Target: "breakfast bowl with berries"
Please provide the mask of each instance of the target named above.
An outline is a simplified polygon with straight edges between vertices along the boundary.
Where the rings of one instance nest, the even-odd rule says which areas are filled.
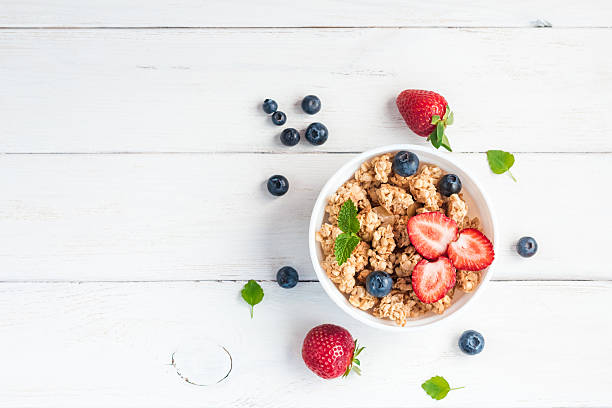
[[[494,215],[488,199],[473,176],[451,159],[448,154],[442,154],[425,147],[406,144],[399,144],[377,148],[358,155],[339,169],[323,187],[314,206],[309,227],[309,250],[315,272],[325,291],[340,308],[356,319],[372,327],[397,331],[406,331],[440,322],[462,309],[480,293],[491,277],[490,267],[494,259],[497,230]]]

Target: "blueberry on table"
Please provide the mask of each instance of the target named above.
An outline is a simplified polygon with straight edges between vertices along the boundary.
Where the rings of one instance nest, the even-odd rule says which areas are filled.
[[[271,116],[272,121],[275,125],[280,126],[286,123],[287,118],[286,117],[285,113],[281,111],[275,111]]]
[[[296,129],[292,128],[287,128],[282,131],[282,132],[280,136],[281,143],[284,145],[289,146],[294,146],[299,143],[300,137],[299,133]]]
[[[298,274],[296,270],[292,267],[288,266],[284,266],[278,270],[276,278],[278,283],[280,287],[288,289],[296,286],[298,282]]]
[[[328,129],[322,123],[316,122],[309,125],[306,131],[305,136],[310,143],[314,145],[322,145],[327,141],[328,137]]]
[[[484,346],[484,338],[479,332],[472,330],[466,330],[461,336],[458,343],[461,350],[467,354],[472,355],[478,354],[483,350]]]
[[[289,183],[286,177],[279,175],[274,175],[268,179],[267,186],[268,190],[272,195],[277,196],[281,196],[288,192],[289,187]]]
[[[462,188],[462,184],[458,176],[454,174],[445,174],[441,179],[438,186],[440,193],[444,196],[448,197],[452,195],[452,194],[456,194],[460,192]]]
[[[393,281],[389,274],[383,271],[372,271],[366,278],[366,289],[371,295],[376,297],[381,298],[389,294],[392,288]]]
[[[277,102],[271,99],[265,99],[263,103],[262,107],[265,113],[270,114],[271,114],[277,111],[278,107]]]
[[[538,247],[537,243],[534,238],[530,237],[522,237],[518,242],[517,247],[517,251],[519,255],[526,258],[534,255],[537,251]]]
[[[308,114],[315,114],[320,111],[321,107],[321,103],[320,99],[316,96],[312,95],[307,95],[309,96],[304,97],[301,104],[303,111]]]
[[[400,176],[405,177],[411,176],[417,172],[419,165],[419,160],[417,155],[411,152],[407,151],[400,151],[394,155],[392,165],[392,169],[394,173]]]

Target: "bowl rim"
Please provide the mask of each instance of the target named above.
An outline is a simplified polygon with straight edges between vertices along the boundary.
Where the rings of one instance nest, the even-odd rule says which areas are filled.
[[[381,154],[403,150],[407,150],[417,153],[424,153],[447,162],[464,172],[474,185],[480,195],[491,220],[494,251],[497,252],[498,240],[498,226],[494,212],[487,194],[480,188],[481,184],[478,178],[455,162],[448,153],[434,151],[429,148],[412,144],[391,144],[367,150],[354,157],[339,168],[330,176],[319,192],[311,213],[308,236],[310,258],[319,282],[330,299],[342,310],[355,319],[371,327],[391,332],[411,332],[431,327],[443,321],[448,322],[450,318],[463,312],[480,294],[492,278],[491,265],[487,270],[484,278],[474,292],[464,294],[469,296],[463,305],[450,313],[444,314],[437,319],[419,324],[401,327],[402,326],[388,324],[367,318],[368,313],[352,306],[348,301],[340,303],[332,291],[340,293],[337,287],[329,278],[323,270],[318,259],[317,246],[315,235],[319,228],[316,215],[326,203],[329,197],[323,193],[328,190],[338,175],[375,156]]]

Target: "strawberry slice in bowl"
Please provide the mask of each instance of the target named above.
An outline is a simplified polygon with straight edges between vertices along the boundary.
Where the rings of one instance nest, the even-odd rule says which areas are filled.
[[[424,303],[434,303],[441,299],[447,294],[449,290],[455,286],[456,280],[456,270],[447,257],[440,256],[437,261],[433,262],[423,259],[417,263],[412,272],[412,283],[413,289],[417,297]]]
[[[469,228],[461,231],[456,241],[452,242],[448,245],[448,256],[453,265],[458,269],[470,271],[480,271],[490,266],[495,257],[493,245],[485,235],[476,229]]]
[[[439,212],[428,212],[411,217],[408,222],[407,227],[410,241],[418,253],[425,258],[432,260],[436,259],[447,252],[447,247],[457,236],[458,227],[456,222]]]

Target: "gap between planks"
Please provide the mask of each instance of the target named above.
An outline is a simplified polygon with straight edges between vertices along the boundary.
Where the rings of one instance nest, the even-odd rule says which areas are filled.
[[[612,26],[585,26],[563,25],[556,25],[548,27],[544,27],[533,25],[511,26],[462,26],[440,25],[405,26],[399,25],[387,25],[379,26],[375,25],[351,26],[318,26],[315,25],[311,26],[19,26],[15,27],[7,26],[1,26],[0,30],[274,30],[278,29],[289,30],[318,30],[369,29],[479,29],[490,30],[507,29],[601,29],[605,30],[612,28]]]

